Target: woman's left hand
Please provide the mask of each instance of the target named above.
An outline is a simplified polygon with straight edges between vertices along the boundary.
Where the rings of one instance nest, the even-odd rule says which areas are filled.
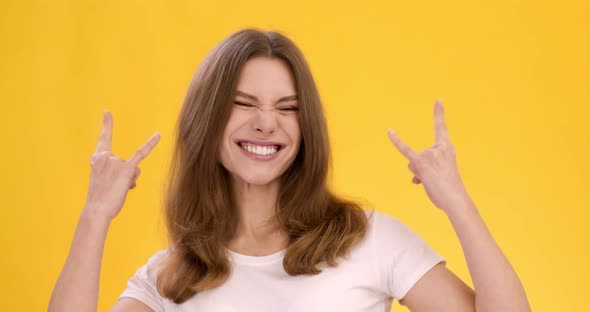
[[[412,182],[416,184],[423,184],[426,192],[433,204],[448,214],[455,209],[461,209],[467,204],[472,203],[470,196],[467,193],[459,173],[456,162],[456,152],[448,137],[448,133],[444,118],[443,106],[440,100],[436,100],[434,107],[435,137],[435,144],[431,147],[418,154],[401,140],[397,134],[390,128],[388,134],[390,140],[401,154],[409,160],[408,167],[414,175]]]

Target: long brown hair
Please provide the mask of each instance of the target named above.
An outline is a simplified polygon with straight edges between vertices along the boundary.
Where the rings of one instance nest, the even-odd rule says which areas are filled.
[[[224,283],[232,272],[225,245],[234,236],[238,216],[233,199],[229,173],[219,162],[218,147],[231,110],[240,72],[247,59],[260,56],[281,59],[289,65],[295,82],[299,105],[299,121],[302,138],[300,149],[294,161],[280,178],[280,188],[276,205],[276,221],[289,236],[289,243],[283,262],[284,270],[290,275],[317,274],[321,272],[316,265],[324,260],[331,266],[337,265],[337,258],[348,255],[351,248],[364,237],[368,220],[359,204],[334,195],[329,189],[327,183],[331,162],[327,126],[320,98],[310,70],[301,52],[292,41],[279,32],[266,32],[256,29],[244,29],[228,36],[209,52],[192,79],[177,122],[177,135],[165,205],[165,214],[170,246],[168,254],[157,279],[157,290],[175,303],[182,303],[198,292],[217,287]]]

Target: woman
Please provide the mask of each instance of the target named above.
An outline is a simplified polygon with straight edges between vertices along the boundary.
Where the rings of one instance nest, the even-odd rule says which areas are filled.
[[[329,191],[326,184],[330,158],[327,128],[319,96],[309,68],[299,49],[281,33],[246,29],[228,36],[209,53],[192,80],[179,117],[177,139],[166,205],[166,218],[169,235],[169,247],[156,253],[133,276],[112,311],[389,311],[394,298],[414,311],[530,311],[525,293],[517,276],[491,236],[462,184],[455,162],[455,153],[448,137],[440,101],[435,103],[436,144],[418,155],[391,130],[387,133],[393,144],[408,160],[414,183],[423,185],[432,202],[447,214],[461,241],[476,293],[444,266],[445,260],[405,225],[394,218],[376,211],[365,211],[357,204],[340,198]],[[112,116],[106,112],[97,149],[91,160],[92,172],[87,202],[83,210],[69,255],[51,298],[49,311],[96,311],[100,266],[105,239],[110,223],[122,207],[128,190],[134,188],[139,174],[138,165],[158,143],[157,133],[126,162],[111,153]]]

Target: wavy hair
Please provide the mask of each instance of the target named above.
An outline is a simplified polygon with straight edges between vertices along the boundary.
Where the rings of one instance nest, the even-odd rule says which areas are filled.
[[[233,201],[230,173],[220,164],[218,148],[231,110],[241,68],[252,57],[279,58],[288,64],[295,81],[299,104],[299,123],[302,139],[299,151],[293,162],[280,178],[280,185],[275,214],[276,220],[290,238],[283,262],[284,270],[291,276],[320,273],[317,264],[324,260],[330,266],[337,266],[337,258],[348,256],[350,249],[365,236],[368,220],[358,203],[337,196],[328,189],[328,173],[331,168],[330,149],[326,120],[318,91],[309,67],[301,52],[293,42],[281,33],[248,28],[238,31],[225,38],[209,52],[197,70],[190,84],[176,125],[177,135],[171,166],[169,183],[164,205],[169,244],[169,252],[158,275],[156,286],[160,294],[178,304],[187,300],[195,293],[220,286],[226,281],[231,272],[226,246],[235,233],[238,220],[237,208]]]

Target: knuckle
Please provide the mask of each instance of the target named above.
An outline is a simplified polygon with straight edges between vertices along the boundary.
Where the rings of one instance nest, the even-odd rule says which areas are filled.
[[[412,169],[418,171],[425,167],[427,162],[426,161],[424,158],[425,157],[419,157],[421,158],[417,158],[414,162],[411,163]]]
[[[443,143],[441,143],[440,152],[441,152],[447,155],[455,156],[456,152],[454,147],[451,143],[445,142]]]
[[[107,151],[102,151],[95,155],[96,159],[99,160],[105,160],[109,158],[111,153]]]
[[[121,165],[121,171],[127,176],[133,178],[136,174],[136,167],[128,165],[130,164],[122,160]]]
[[[92,157],[90,161],[91,165],[96,166],[102,166],[108,159],[110,157],[109,152],[98,152],[100,153],[95,153]]]
[[[431,151],[429,150],[425,150],[418,154],[416,158],[416,162],[422,162],[426,159],[430,157],[431,157]]]
[[[116,156],[109,151],[103,151],[99,152],[95,152],[92,156],[90,160],[90,164],[93,168],[98,169],[100,169],[108,165],[106,164],[108,163],[113,163],[113,161],[116,165],[120,160],[120,158]]]

